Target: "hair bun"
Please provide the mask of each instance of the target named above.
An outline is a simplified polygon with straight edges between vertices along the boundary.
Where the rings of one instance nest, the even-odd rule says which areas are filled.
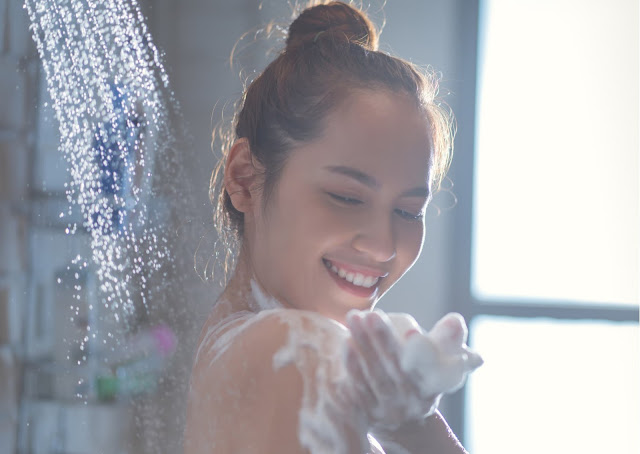
[[[371,20],[360,10],[342,2],[334,1],[329,3],[313,6],[306,9],[296,18],[290,26],[286,42],[287,49],[293,49],[315,41],[322,35],[329,35],[339,39],[357,43],[369,50],[378,50],[378,34]]]

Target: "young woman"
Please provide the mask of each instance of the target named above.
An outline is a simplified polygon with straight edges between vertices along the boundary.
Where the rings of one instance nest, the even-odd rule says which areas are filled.
[[[367,452],[456,453],[465,452],[435,408],[439,395],[427,395],[415,375],[407,372],[401,353],[406,338],[427,339],[417,325],[399,335],[388,315],[371,309],[414,263],[421,252],[425,233],[423,212],[448,168],[451,133],[447,114],[434,103],[437,85],[408,62],[377,51],[377,33],[368,18],[360,11],[338,1],[305,9],[290,26],[285,49],[248,88],[235,123],[235,139],[216,175],[221,176],[217,210],[221,236],[233,231],[240,245],[235,271],[205,324],[192,373],[184,443],[185,453],[363,453]],[[465,324],[451,319],[443,324],[442,337],[456,339],[459,348],[464,348]]]

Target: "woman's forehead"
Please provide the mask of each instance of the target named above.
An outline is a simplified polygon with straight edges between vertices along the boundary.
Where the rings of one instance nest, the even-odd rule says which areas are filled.
[[[355,146],[378,146],[394,144],[396,148],[401,146],[410,147],[424,147],[428,150],[430,134],[426,115],[418,109],[414,101],[404,94],[387,91],[362,90],[351,94],[334,110],[328,114],[325,123],[325,128],[322,135],[327,139],[338,141]]]
[[[341,156],[346,160],[353,159],[387,159],[391,162],[402,161],[412,165],[428,164],[429,151],[431,147],[431,138],[427,118],[407,95],[384,91],[365,90],[351,95],[343,102],[341,107],[328,114],[320,142],[326,143],[325,153]]]
[[[385,91],[365,90],[351,96],[343,102],[341,107],[328,114],[322,134],[315,140],[301,146],[296,155],[302,152],[297,158],[293,157],[301,165],[316,170],[325,169],[332,166],[341,166],[357,169],[384,183],[385,179],[393,178],[407,180],[406,184],[427,184],[430,165],[430,147],[431,138],[427,120],[408,96]]]

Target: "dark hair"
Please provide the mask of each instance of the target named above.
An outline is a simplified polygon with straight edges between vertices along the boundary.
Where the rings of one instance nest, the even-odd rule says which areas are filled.
[[[247,138],[252,154],[264,169],[262,199],[268,201],[291,149],[298,143],[310,141],[322,134],[325,117],[354,91],[361,89],[387,90],[408,95],[425,115],[430,127],[433,141],[431,183],[432,192],[436,192],[449,166],[452,143],[452,125],[450,112],[435,102],[439,80],[431,73],[427,73],[408,61],[378,51],[378,34],[373,24],[363,12],[345,3],[335,1],[306,8],[290,25],[285,48],[248,87],[243,96],[240,111],[234,118],[235,138]],[[226,154],[230,143],[223,145],[222,158],[211,175],[210,198],[215,205],[214,222],[229,259],[242,239],[243,231],[243,214],[235,209],[227,192],[222,184]],[[225,259],[225,275],[228,270],[228,263]]]

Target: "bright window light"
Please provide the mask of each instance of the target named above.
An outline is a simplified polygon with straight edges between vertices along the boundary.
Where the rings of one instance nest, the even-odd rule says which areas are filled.
[[[640,452],[640,369],[638,359],[640,355],[640,337],[637,323],[620,323],[593,321],[563,321],[547,319],[519,319],[483,316],[475,318],[471,325],[471,346],[483,354],[485,364],[470,376],[466,391],[465,428],[465,445],[472,454],[511,454],[570,453],[591,454]]]
[[[586,1],[582,0],[486,0],[481,3],[477,121],[472,272],[472,294],[480,300],[549,301],[634,305],[639,303],[640,285],[639,83],[638,2],[631,0]]]

